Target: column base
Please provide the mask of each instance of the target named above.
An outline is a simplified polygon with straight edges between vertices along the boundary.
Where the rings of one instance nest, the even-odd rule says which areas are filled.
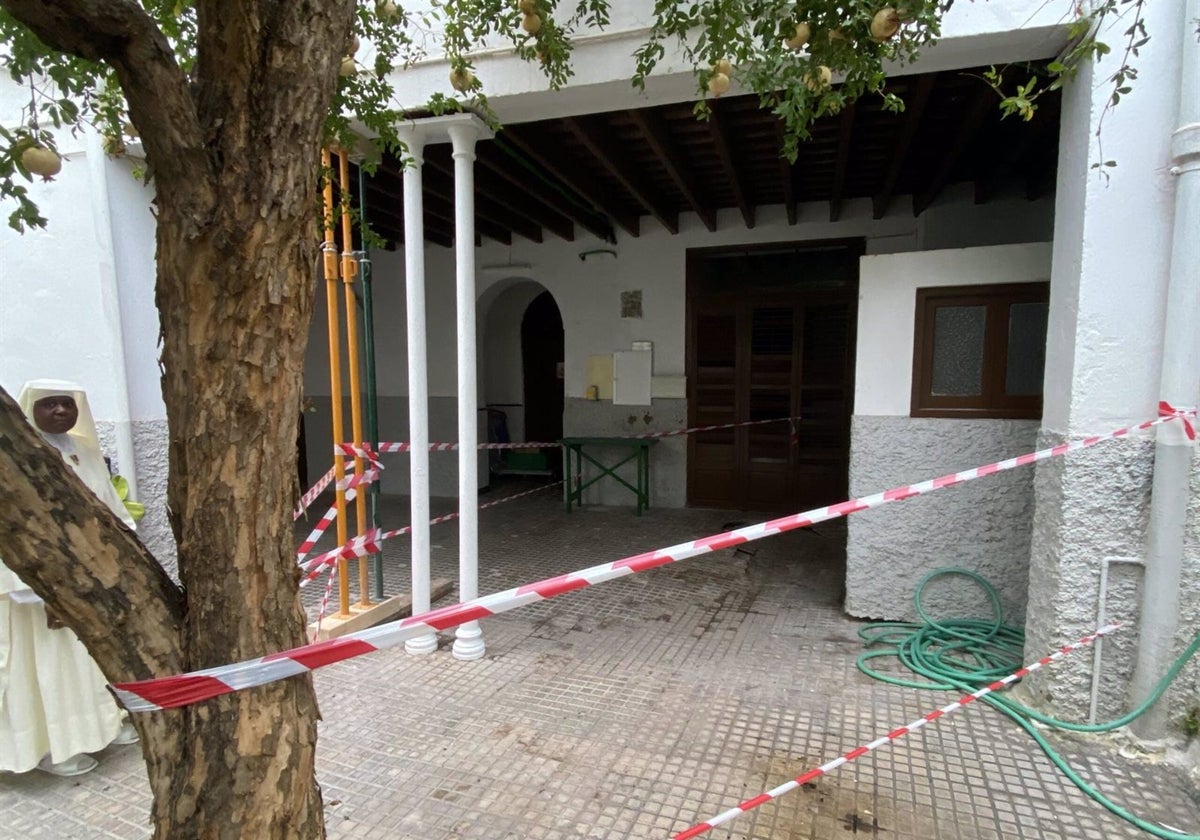
[[[483,658],[486,652],[486,647],[482,637],[482,631],[477,621],[471,621],[457,628],[456,637],[452,650],[453,658],[463,661],[473,661]]]
[[[437,637],[433,632],[429,634],[410,639],[405,642],[405,652],[411,655],[427,655],[436,651],[438,646]]]

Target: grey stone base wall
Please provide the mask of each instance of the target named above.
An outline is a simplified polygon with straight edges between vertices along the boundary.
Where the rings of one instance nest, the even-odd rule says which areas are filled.
[[[1147,439],[1117,440],[1038,465],[1035,486],[1037,505],[1031,550],[1030,597],[1026,649],[1027,657],[1037,657],[1096,628],[1102,567],[1109,560],[1105,618],[1125,622],[1122,630],[1103,641],[1097,711],[1098,721],[1115,718],[1131,708],[1129,688],[1137,656],[1143,568],[1118,561],[1144,560],[1153,471],[1154,443]],[[1085,720],[1089,711],[1094,657],[1089,653],[1038,674],[1023,687],[1034,704],[1068,720]],[[1180,597],[1180,615],[1173,655],[1178,655],[1200,632],[1200,464],[1193,468]],[[1194,662],[1180,674],[1166,698],[1170,720],[1168,735],[1181,736],[1184,717],[1200,704],[1200,662]],[[1062,441],[1062,433],[1044,432],[1040,438],[1043,446]]]
[[[687,404],[685,399],[654,399],[651,406],[632,406],[614,405],[610,402],[567,398],[564,409],[564,436],[626,436],[684,428],[687,421]],[[678,509],[686,505],[686,437],[680,436],[660,440],[650,448],[651,480],[651,505]],[[609,477],[584,491],[584,503],[630,507],[634,504],[634,495]],[[631,454],[627,448],[599,448],[588,449],[587,453],[608,466]],[[632,462],[618,471],[630,484],[635,484],[635,470]],[[599,471],[585,462],[584,480],[594,477]]]
[[[1005,621],[1020,626],[1025,620],[1030,539],[1034,505],[1032,468],[1003,473],[852,516],[848,519],[846,611],[854,617],[912,621],[916,616],[912,598],[916,587],[926,573],[949,565],[973,570],[987,579],[999,591]],[[852,496],[864,495],[1017,455],[1033,449],[1038,429],[1037,421],[937,419],[856,415],[852,421],[850,488]],[[991,616],[991,607],[975,585],[961,578],[935,582],[926,592],[926,607],[934,614],[949,617]]]
[[[1194,454],[1193,459],[1187,523],[1185,532],[1184,565],[1180,588],[1180,605],[1179,628],[1176,636],[1175,651],[1178,656],[1200,633],[1200,456]],[[1192,710],[1200,710],[1200,653],[1181,673],[1168,697],[1172,725],[1181,731],[1184,719]],[[1200,735],[1193,738],[1187,761],[1192,770],[1200,772]]]
[[[173,577],[177,579],[177,557],[175,541],[167,518],[167,487],[169,462],[167,420],[136,421],[131,424],[131,429],[137,466],[137,500],[146,506],[146,514],[138,524],[137,536]],[[116,456],[116,424],[112,422],[97,422],[97,431],[103,452],[111,459],[113,470],[119,474],[125,469]]]

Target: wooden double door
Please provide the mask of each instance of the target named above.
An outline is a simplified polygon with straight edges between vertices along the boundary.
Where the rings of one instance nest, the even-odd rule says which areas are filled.
[[[688,447],[688,500],[691,505],[767,511],[797,511],[846,499],[853,388],[854,343],[857,290],[857,253],[852,246],[845,259],[806,259],[804,251],[767,255],[765,271],[763,256],[748,255],[743,271],[730,271],[728,264],[689,266],[688,363],[689,426],[776,421],[690,435]],[[743,283],[732,283],[730,276],[746,275]]]

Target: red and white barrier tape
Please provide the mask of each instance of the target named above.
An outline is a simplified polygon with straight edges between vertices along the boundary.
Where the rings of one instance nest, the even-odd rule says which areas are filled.
[[[752,810],[824,775],[864,755],[899,739],[994,692],[1008,687],[1020,679],[1093,642],[1100,637],[1115,632],[1121,624],[1109,624],[1076,642],[1069,644],[1008,676],[961,698],[910,723],[892,730],[885,735],[846,753],[785,783],[745,801],[733,808],[673,836],[673,840],[686,840],[697,837]]]
[[[1160,401],[1158,406],[1159,416],[1166,419],[1176,418],[1180,420],[1183,432],[1187,440],[1194,443],[1198,439],[1194,426],[1197,415],[1197,409],[1193,407],[1178,408],[1165,401]]]
[[[294,521],[300,518],[311,505],[329,486],[334,480],[336,467],[331,467],[313,486],[303,493],[297,503],[293,518]],[[369,448],[364,448],[359,451],[359,457],[364,457],[373,468],[383,469],[383,465],[377,459],[377,454]],[[350,462],[343,465],[346,472],[354,470],[354,464]],[[354,453],[350,453],[353,458]]]
[[[704,432],[785,422],[790,422],[793,441],[797,439],[796,421],[801,420],[799,416],[682,428],[663,432],[655,432],[626,436],[617,436],[626,439],[658,439]],[[480,450],[494,450],[556,448],[562,447],[560,442],[534,442],[497,443],[481,443],[476,446]],[[375,453],[392,453],[411,451],[411,444],[407,442],[383,442],[378,444]],[[366,450],[356,447],[351,443],[344,443],[335,447],[335,452],[351,457],[372,454]],[[459,444],[454,442],[430,442],[429,451],[453,451],[459,449]]]
[[[343,636],[339,638],[239,662],[180,675],[112,685],[116,696],[129,711],[141,712],[180,707],[258,685],[262,685],[385,648],[396,646],[411,638],[423,636],[603,582],[906,499],[1085,448],[1182,418],[1175,414],[1103,434],[1065,443],[1021,456],[765,522],[594,566]],[[338,551],[354,551],[353,543]]]
[[[632,439],[654,439],[671,437],[704,432],[759,425],[788,422],[794,431],[795,423],[801,419],[798,415],[793,417],[774,418],[764,420],[746,421],[724,424],[709,425],[685,428],[664,432],[655,432],[629,436]]]
[[[337,565],[331,564],[327,578],[326,586],[319,612],[316,621],[312,641],[315,642],[319,639],[323,618],[327,613],[333,587],[333,583],[337,576]]]
[[[538,442],[503,443],[482,443],[477,445],[477,449],[484,450],[555,448],[560,448],[561,444],[557,442]],[[411,443],[405,442],[381,442],[375,450],[376,453],[399,453],[411,451],[412,447]],[[336,453],[351,457],[364,455],[366,450],[355,447],[353,443],[346,443],[335,446]],[[430,442],[428,451],[454,451],[459,448],[459,444],[454,442]]]
[[[330,507],[316,524],[308,536],[300,545],[297,550],[298,562],[302,563],[307,555],[332,523],[336,520],[338,507],[336,503]],[[339,483],[339,488],[345,489],[345,502],[353,501],[357,495],[357,487],[363,484],[368,484],[378,479],[380,467],[372,467],[360,475],[350,477]]]
[[[386,540],[407,534],[413,529],[410,524],[399,529],[382,532],[371,532],[358,538],[340,549],[334,549],[302,564],[308,572],[298,585],[302,588],[320,575],[322,566],[336,564],[339,559],[364,556],[380,549],[370,547]],[[479,510],[491,508],[563,484],[559,481],[539,486],[533,489],[488,502],[479,506]],[[430,526],[440,524],[458,518],[462,512],[455,512],[430,519]]]
[[[313,486],[300,497],[295,511],[293,519],[296,520],[300,518],[311,504],[316,500],[333,481],[335,476],[335,468],[331,467]]]

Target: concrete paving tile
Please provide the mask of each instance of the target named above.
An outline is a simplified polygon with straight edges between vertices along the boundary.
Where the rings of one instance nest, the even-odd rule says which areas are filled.
[[[322,669],[314,676],[323,715],[317,759],[330,838],[403,840],[619,840],[668,837],[949,701],[945,693],[894,687],[870,680],[856,670],[858,624],[841,614],[838,601],[844,576],[844,526],[828,522],[818,532],[783,535],[755,544],[753,553],[725,551],[572,593],[482,622],[487,656],[476,663],[457,662],[450,654],[453,632],[441,634],[438,652],[420,658],[389,650]],[[895,840],[1131,840],[1143,836],[1078,792],[1007,719],[979,704],[829,774],[710,833],[721,840],[841,840],[859,836]],[[702,510],[653,510],[639,519],[626,509],[585,508],[568,516],[549,493],[481,512],[480,591],[494,591],[716,532],[729,520],[756,521],[752,514]],[[87,838],[144,839],[150,798],[138,749],[106,749],[96,772],[70,781],[34,773],[0,778],[0,839]],[[1054,737],[1074,765],[1145,817],[1200,832],[1200,797],[1181,775],[1161,766],[1130,763],[1105,741]],[[451,523],[433,527],[433,576],[456,577],[457,528]],[[388,593],[408,591],[409,544],[396,539],[385,544],[384,569]],[[385,528],[407,523],[407,499],[385,498],[381,511]],[[315,619],[324,583],[305,589],[303,603]],[[453,501],[434,500],[435,515],[455,509]]]

